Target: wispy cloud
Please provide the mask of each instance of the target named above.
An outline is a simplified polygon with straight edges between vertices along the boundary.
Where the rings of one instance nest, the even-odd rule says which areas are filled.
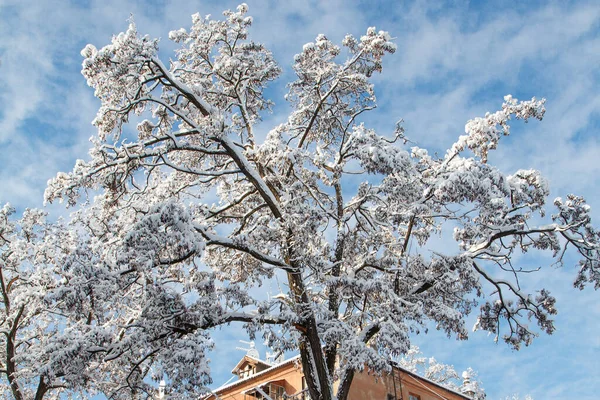
[[[511,93],[517,97],[546,96],[548,112],[544,121],[527,124],[513,121],[514,132],[489,159],[506,172],[521,168],[539,168],[550,180],[556,196],[570,190],[585,195],[597,212],[600,208],[600,184],[599,144],[600,86],[600,6],[595,2],[425,2],[361,2],[300,0],[291,2],[258,1],[250,4],[250,12],[254,17],[253,38],[269,45],[284,68],[284,81],[292,80],[291,57],[320,32],[338,41],[347,33],[362,34],[369,25],[388,30],[397,38],[398,53],[386,59],[383,74],[375,79],[380,108],[367,119],[368,124],[381,131],[391,131],[396,120],[404,117],[408,136],[419,145],[442,152],[460,135],[467,120],[498,108],[504,94]],[[133,13],[140,32],[161,38],[161,54],[167,61],[174,46],[166,39],[169,30],[190,26],[190,15],[196,12],[218,16],[224,8],[234,8],[238,2],[153,1],[149,2],[107,0],[71,1],[0,1],[0,197],[22,207],[40,205],[46,180],[60,170],[70,170],[76,158],[85,158],[98,103],[80,75],[80,50],[88,41],[98,46],[108,43],[112,35],[125,29],[129,16]],[[492,399],[511,392],[530,393],[536,398],[565,398],[567,393],[581,399],[594,399],[598,390],[600,337],[596,331],[600,312],[594,291],[577,292],[570,287],[573,270],[549,270],[540,277],[559,299],[558,329],[554,337],[542,338],[518,354],[501,345],[490,344],[492,339],[475,333],[468,342],[451,342],[437,334],[416,337],[423,351],[460,369],[470,365],[479,372]],[[233,329],[220,332],[213,363],[216,384],[225,381],[237,353],[230,350],[238,336]],[[272,88],[278,108],[265,122],[281,121],[287,112],[282,96],[286,89],[283,81]],[[266,131],[272,127],[267,124],[259,129]]]

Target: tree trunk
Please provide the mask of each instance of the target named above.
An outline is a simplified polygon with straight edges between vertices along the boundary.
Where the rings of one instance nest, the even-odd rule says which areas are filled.
[[[16,333],[22,316],[24,311],[24,305],[22,305],[12,323],[11,331],[7,334],[6,349],[6,374],[15,400],[23,400],[23,395],[15,375],[16,375],[15,350],[15,343]]]
[[[325,360],[318,332],[316,322],[300,273],[288,273],[288,281],[293,294],[296,305],[298,314],[301,318],[301,322],[298,328],[301,334],[301,339],[299,345],[300,356],[304,374],[310,395],[312,400],[333,400],[333,391],[332,384]]]
[[[352,381],[354,377],[355,371],[352,369],[346,369],[342,375],[340,379],[340,383],[338,389],[337,400],[346,400],[348,396]]]
[[[44,397],[48,389],[48,387],[45,382],[43,377],[40,377],[38,387],[36,391],[36,392],[34,400],[43,400]]]
[[[24,400],[18,383],[15,376],[16,366],[14,360],[14,346],[13,337],[10,335],[8,335],[6,345],[7,360],[6,361],[7,373],[6,373],[11,389],[13,395],[16,400]]]

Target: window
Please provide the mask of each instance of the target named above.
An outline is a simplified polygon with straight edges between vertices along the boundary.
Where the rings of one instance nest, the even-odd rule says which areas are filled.
[[[271,384],[268,389],[269,389],[267,393],[268,393],[272,400],[283,400],[286,395],[286,393],[284,387],[278,385],[272,384]]]
[[[264,395],[268,396],[272,400],[283,400],[287,398],[287,394],[284,387],[273,383],[269,383],[262,386],[258,387],[251,390],[245,393],[244,400],[261,400],[266,399]]]
[[[409,393],[409,400],[421,400],[420,396],[412,393]]]
[[[255,367],[249,364],[245,366],[245,368],[239,371],[239,375],[241,379],[246,378],[255,374],[256,372]]]

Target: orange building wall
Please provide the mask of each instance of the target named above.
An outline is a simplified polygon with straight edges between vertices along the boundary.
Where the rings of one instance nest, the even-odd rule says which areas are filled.
[[[288,395],[294,394],[302,390],[302,381],[303,375],[301,371],[301,366],[296,366],[293,362],[288,365],[284,366],[273,371],[264,373],[250,379],[246,380],[238,385],[233,384],[224,389],[217,392],[220,399],[225,400],[244,400],[244,392],[267,382],[272,381],[285,380],[285,384],[283,385]],[[215,397],[209,397],[210,400]]]
[[[410,394],[417,395],[420,400],[465,400],[465,397],[432,383],[417,376],[394,368],[395,380],[392,379],[392,374],[378,375],[370,372],[366,370],[355,374],[349,394],[348,400],[363,400],[367,399],[388,400],[388,393],[398,399],[408,400]],[[222,390],[216,391],[221,400],[245,400],[244,392],[262,384],[273,381],[285,380],[284,386],[287,394],[292,395],[301,391],[303,374],[299,362],[290,362],[290,363],[237,384],[234,383]],[[206,399],[214,399],[214,396],[210,396]],[[337,383],[333,388],[337,390]]]
[[[408,400],[410,394],[416,395],[422,400],[438,400],[442,399],[455,400],[465,400],[465,397],[431,383],[426,380],[400,370],[394,369],[396,379],[394,381],[391,374],[377,375],[366,371],[356,373],[352,383],[348,398],[348,400],[380,399],[386,400],[388,395],[393,395],[398,399]]]
[[[376,375],[370,374],[366,371],[355,373],[348,396],[348,400],[379,399],[386,400],[388,392],[386,379],[382,376],[377,377]]]

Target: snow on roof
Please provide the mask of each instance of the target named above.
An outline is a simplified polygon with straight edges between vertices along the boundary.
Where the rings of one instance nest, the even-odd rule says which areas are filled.
[[[463,393],[457,391],[433,381],[429,379],[419,375],[399,366],[396,362],[392,361],[393,367],[411,376],[436,386],[445,390],[451,392],[464,398],[470,400],[472,400],[472,398]]]
[[[248,355],[245,355],[236,365],[232,370],[232,374],[235,374],[236,372],[241,366],[245,361],[253,361],[257,363],[260,363],[268,367],[270,367],[274,365],[270,363]]]
[[[221,391],[249,381],[255,378],[266,374],[291,363],[299,359],[301,355],[297,355],[278,364],[273,365],[266,369],[253,375],[221,386],[214,390],[213,393],[217,393]],[[392,361],[391,363],[393,367],[413,377],[431,384],[437,387],[453,393],[462,397],[468,400],[472,400],[471,397],[442,385],[419,375],[399,366],[397,363]],[[266,364],[263,360],[253,359],[255,360]],[[244,356],[250,358],[254,357]]]
[[[297,355],[298,356],[293,357],[278,364],[273,365],[266,369],[248,377],[223,385],[212,392],[217,393],[223,390],[228,389],[237,385],[248,381],[255,378],[266,374],[283,366],[291,363],[297,360],[301,356]]]

